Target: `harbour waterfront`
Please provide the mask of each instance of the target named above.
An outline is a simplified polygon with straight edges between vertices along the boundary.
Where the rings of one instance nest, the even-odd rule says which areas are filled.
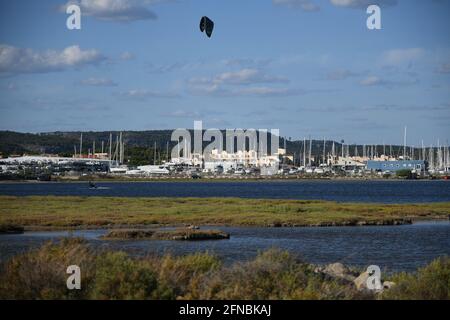
[[[325,264],[339,262],[349,265],[364,268],[372,264],[378,265],[384,272],[413,271],[440,256],[450,256],[450,222],[421,222],[403,226],[363,227],[339,227],[317,228],[312,227],[298,228],[220,227],[220,229],[231,234],[231,238],[227,240],[188,242],[148,240],[126,241],[104,241],[99,239],[108,230],[82,230],[70,232],[63,231],[55,232],[29,232],[19,235],[0,235],[0,260],[4,261],[10,256],[38,247],[47,241],[69,236],[84,237],[91,246],[100,249],[108,249],[124,251],[132,255],[144,256],[150,254],[158,254],[171,253],[175,255],[183,255],[198,252],[209,252],[217,255],[227,263],[252,259],[260,251],[274,247],[289,251],[305,261],[318,264]]]
[[[220,181],[208,182],[201,181],[145,182],[100,182],[96,184],[97,188],[92,189],[87,182],[81,183],[66,183],[60,182],[38,183],[0,183],[0,195],[22,196],[41,195],[70,196],[138,197],[229,197],[263,199],[287,199],[310,200],[324,200],[342,202],[404,203],[419,203],[442,202],[450,201],[450,181],[437,181],[425,180],[419,181],[397,180],[393,181],[385,180],[370,180],[366,181],[356,180],[341,181],[335,180],[296,180],[292,181],[242,181],[224,182]]]

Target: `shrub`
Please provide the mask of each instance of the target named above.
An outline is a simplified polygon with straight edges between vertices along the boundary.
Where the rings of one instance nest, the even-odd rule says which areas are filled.
[[[201,276],[208,275],[214,271],[219,269],[221,265],[220,261],[214,256],[207,253],[196,253],[196,254],[179,257],[174,257],[170,255],[167,255],[161,258],[156,256],[151,263],[155,269],[159,270],[158,277],[160,280],[159,286],[157,294],[157,298],[162,299],[175,299],[186,294],[190,290],[196,290],[196,283]]]
[[[96,271],[93,285],[91,290],[90,298],[95,299],[144,299],[152,298],[152,293],[157,287],[157,281],[156,276],[150,268],[140,261],[131,260],[124,252],[109,252],[99,256],[96,261]]]
[[[449,299],[450,277],[450,258],[446,257],[437,259],[414,274],[401,273],[393,276],[393,281],[397,283],[393,288],[384,292],[381,296],[357,291],[354,285],[332,279],[314,271],[314,266],[300,261],[288,252],[273,249],[262,252],[253,260],[223,266],[216,256],[206,253],[199,253],[177,257],[169,255],[140,258],[133,258],[122,252],[94,252],[82,239],[62,239],[57,243],[47,243],[39,249],[14,257],[0,267],[0,299],[242,299],[372,299],[376,298],[391,299]],[[67,276],[66,267],[73,264],[80,266],[82,274],[81,281],[81,290],[67,290],[66,285]]]
[[[382,294],[383,299],[392,299],[407,300],[411,299],[416,300],[446,300],[450,299],[450,257],[442,257],[435,260],[428,265],[421,269],[415,274],[400,273],[394,276],[393,280],[396,284],[393,288]]]
[[[78,265],[83,271],[83,281],[89,283],[92,276],[93,256],[83,240],[76,238],[71,239],[64,239],[58,244],[52,243],[48,243],[39,249],[14,257],[2,268],[2,272],[0,276],[0,299],[61,299],[84,298],[88,295],[86,289],[72,291],[67,289],[66,284],[67,277],[66,268],[70,265]]]
[[[280,299],[341,299],[360,298],[360,295],[353,286],[347,286],[324,279],[321,275],[315,273],[311,265],[303,263],[287,252],[273,249],[261,253],[253,260],[242,263],[238,263],[229,268],[219,270],[195,282],[195,290],[191,287],[184,299],[257,299],[261,300]]]
[[[403,169],[396,171],[396,176],[399,177],[406,178],[410,178],[412,177],[412,173],[411,170],[407,169]]]

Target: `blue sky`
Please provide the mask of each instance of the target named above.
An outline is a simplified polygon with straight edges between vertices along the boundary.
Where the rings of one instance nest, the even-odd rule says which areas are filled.
[[[311,135],[316,138],[343,139],[349,143],[402,143],[403,127],[408,125],[408,141],[417,145],[423,140],[428,145],[450,138],[450,1],[400,0],[222,0],[80,0],[82,15],[82,30],[68,30],[66,26],[65,1],[16,1],[0,2],[0,130],[32,132],[87,130],[131,130],[191,128],[194,120],[202,120],[205,128],[279,128],[282,135],[296,139]],[[366,27],[366,8],[369,3],[379,3],[382,14],[382,30],[369,31]],[[215,23],[214,35],[209,39],[199,31],[198,24],[202,15],[208,15]]]

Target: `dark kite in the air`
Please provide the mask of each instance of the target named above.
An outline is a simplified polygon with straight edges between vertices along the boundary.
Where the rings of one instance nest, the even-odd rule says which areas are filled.
[[[200,28],[201,32],[203,32],[205,31],[207,36],[210,38],[212,34],[214,26],[214,22],[207,17],[205,16],[204,15],[201,19],[200,24]]]

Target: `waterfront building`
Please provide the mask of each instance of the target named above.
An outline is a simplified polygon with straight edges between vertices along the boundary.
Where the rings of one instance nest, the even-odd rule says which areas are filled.
[[[335,156],[336,157],[330,156],[327,161],[328,165],[334,169],[339,169],[347,171],[349,170],[353,170],[364,169],[366,165],[366,159],[362,157],[353,157],[345,156],[347,157]]]
[[[213,149],[210,154],[204,156],[200,154],[193,154],[193,152],[189,158],[173,158],[171,162],[190,164],[194,166],[202,166],[206,171],[213,172],[217,171],[217,167],[221,167],[223,171],[234,170],[241,168],[250,168],[254,167],[258,168],[267,167],[271,167],[279,163],[279,154],[262,156],[255,150],[244,151],[240,150],[234,153],[230,153],[224,150],[220,151],[216,149]]]
[[[405,160],[385,161],[381,161],[369,160],[367,163],[367,169],[373,171],[380,171],[384,172],[386,171],[395,172],[401,170],[409,170],[419,172],[423,172],[427,169],[427,165],[426,161],[422,160]]]

